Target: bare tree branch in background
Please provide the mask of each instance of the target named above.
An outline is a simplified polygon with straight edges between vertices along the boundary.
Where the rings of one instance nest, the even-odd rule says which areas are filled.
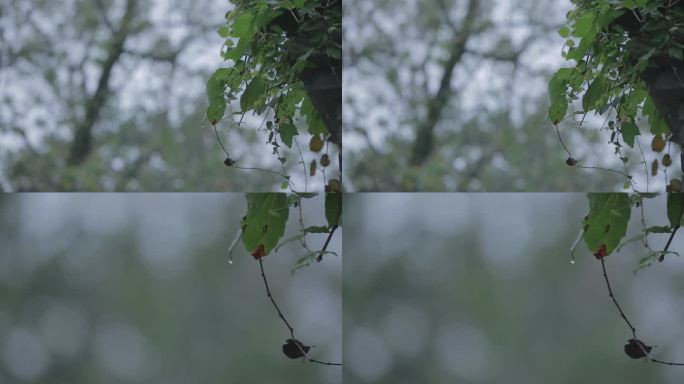
[[[510,0],[378,0],[370,2],[350,0],[351,6],[345,7],[344,96],[345,171],[349,189],[360,191],[378,191],[507,190],[549,190],[604,189],[616,184],[614,180],[589,181],[597,186],[590,187],[582,175],[566,173],[565,158],[543,123],[547,100],[546,87],[548,77],[561,62],[559,55],[564,40],[555,32],[564,22],[564,16],[571,2],[565,0],[532,0],[521,2]],[[591,145],[597,144],[597,138],[584,135],[586,130],[579,126],[575,138]]]
[[[439,88],[436,93],[431,99],[427,101],[427,115],[424,121],[418,125],[416,139],[413,148],[411,162],[412,165],[421,165],[431,153],[433,149],[433,132],[435,127],[441,116],[442,112],[450,97],[454,91],[451,87],[451,82],[456,65],[461,61],[467,44],[473,32],[473,26],[477,19],[477,14],[480,0],[469,0],[468,5],[468,9],[462,21],[463,26],[453,38],[448,54],[448,58],[442,67],[444,71],[440,83]],[[444,16],[448,19],[448,13]]]
[[[119,28],[113,35],[108,45],[107,57],[102,67],[102,71],[100,75],[97,88],[94,94],[90,99],[86,101],[85,108],[86,111],[84,119],[76,126],[75,131],[74,139],[71,145],[70,156],[68,161],[70,165],[78,165],[88,156],[91,150],[92,134],[92,130],[108,97],[110,77],[114,66],[123,52],[125,43],[130,33],[131,25],[134,19],[137,0],[127,0],[125,13],[121,20]]]

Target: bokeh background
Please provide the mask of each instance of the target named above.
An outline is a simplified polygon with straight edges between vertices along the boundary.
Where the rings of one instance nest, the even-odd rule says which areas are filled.
[[[625,178],[613,173],[566,167],[567,155],[546,116],[548,107],[547,82],[555,70],[568,65],[561,56],[565,40],[557,33],[573,4],[567,0],[347,0],[344,7],[344,59],[343,96],[346,186],[348,190],[389,192],[394,191],[543,191],[609,191],[621,189]],[[586,166],[598,166],[624,171],[623,165],[608,144],[610,131],[598,129],[616,116],[588,116],[580,127],[581,115],[574,115],[571,105],[568,118],[559,125],[564,141],[576,159]],[[631,157],[626,170],[633,171],[640,190],[646,190],[647,171],[641,163],[643,153],[636,147],[623,153]],[[649,166],[658,155],[650,151],[650,138],[643,134],[640,143]],[[428,149],[423,140],[418,140],[419,132],[429,133],[434,145]],[[663,190],[665,182],[662,171],[651,185]],[[466,23],[471,26],[467,32],[462,31]],[[641,124],[643,132],[648,124]]]
[[[216,31],[225,21],[224,15],[233,8],[230,1],[198,0],[3,0],[0,4],[0,155],[0,189],[8,191],[147,191],[244,192],[277,190],[283,180],[275,174],[256,171],[240,171],[223,165],[225,157],[205,116],[206,107],[205,84],[212,72],[224,64],[220,55],[223,40]],[[230,123],[231,107],[219,126],[219,133],[231,156],[240,166],[282,171],[280,163],[266,144],[267,134],[257,130],[263,119],[247,116],[242,126]],[[299,191],[304,189],[302,167],[293,159],[300,157],[296,150],[285,165],[291,170]],[[86,141],[75,135],[77,131],[87,132],[93,144],[76,158],[71,154]],[[307,161],[314,159],[312,154],[303,154]],[[301,139],[303,148],[309,143]]]
[[[681,383],[682,369],[629,359],[622,347],[631,334],[608,297],[599,262],[579,244],[575,264],[570,263],[569,250],[577,235],[589,206],[585,194],[355,194],[345,199],[344,278],[344,383],[529,383],[638,382]],[[633,271],[645,250],[636,243],[605,259],[614,292],[644,341],[658,346],[653,354],[662,359],[684,362],[684,262],[675,256],[633,275]],[[648,225],[667,225],[664,197],[645,202],[645,215]],[[641,222],[636,210],[632,215],[628,236],[636,234]],[[649,236],[651,246],[662,249],[668,235]],[[684,246],[684,239],[681,235],[673,241],[672,249],[680,252]]]
[[[285,358],[280,347],[290,335],[267,298],[257,262],[238,245],[231,265],[226,254],[247,208],[243,194],[96,194],[80,195],[39,194],[0,196],[0,383],[253,383],[341,383],[341,369]],[[291,274],[291,270],[303,250],[294,243],[263,259],[272,292],[302,342],[317,345],[311,356],[328,361],[341,361],[341,257],[332,257]],[[322,197],[305,201],[304,218],[306,225],[324,224]],[[310,247],[322,246],[324,235],[309,236]],[[342,231],[331,242],[330,249],[340,252]],[[300,224],[293,209],[288,232]]]

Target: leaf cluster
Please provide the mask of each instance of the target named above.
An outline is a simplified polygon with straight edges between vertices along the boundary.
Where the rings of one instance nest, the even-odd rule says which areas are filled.
[[[248,210],[241,222],[241,232],[242,242],[246,250],[251,253],[254,258],[258,259],[278,250],[283,245],[293,242],[300,242],[305,250],[305,254],[298,259],[294,270],[308,265],[315,260],[319,261],[323,254],[336,254],[327,250],[327,245],[335,230],[341,225],[342,197],[341,193],[327,193],[325,197],[325,204],[324,213],[326,225],[309,226],[305,227],[300,216],[300,232],[288,238],[283,239],[291,208],[299,208],[305,199],[316,197],[317,193],[295,193],[291,194],[281,193],[247,193],[246,197]],[[307,234],[328,234],[328,240],[321,250],[312,250],[306,244],[305,238]]]
[[[222,56],[232,66],[216,70],[208,81],[206,90],[209,101],[207,117],[211,124],[216,124],[223,118],[227,103],[239,99],[240,115],[251,111],[260,115],[268,111],[274,112],[275,120],[266,122],[266,128],[269,132],[269,143],[274,146],[274,153],[281,143],[291,148],[293,137],[299,133],[295,121],[305,118],[308,133],[320,139],[329,133],[327,128],[308,97],[300,78],[302,71],[308,68],[324,65],[333,60],[339,60],[341,55],[341,43],[337,37],[341,34],[341,7],[333,1],[309,0],[286,0],[280,1],[254,0],[256,1],[235,1],[236,8],[226,14],[227,23],[219,28],[218,33],[226,39],[222,49]]]
[[[604,113],[613,110],[617,119],[609,121],[608,128],[612,131],[610,140],[618,153],[622,146],[621,141],[630,147],[634,145],[635,137],[641,133],[636,121],[640,114],[646,117],[650,126],[650,132],[659,138],[669,133],[668,125],[654,104],[643,78],[644,70],[665,66],[670,67],[684,58],[684,7],[678,2],[658,0],[573,0],[576,8],[567,14],[568,24],[558,31],[567,40],[563,54],[566,59],[573,62],[573,66],[559,69],[549,81],[548,88],[551,103],[548,112],[550,120],[556,125],[566,117],[570,103],[581,98],[581,110],[574,112],[583,116],[590,112]]]

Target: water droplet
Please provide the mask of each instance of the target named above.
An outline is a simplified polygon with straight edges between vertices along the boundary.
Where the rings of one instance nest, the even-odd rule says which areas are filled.
[[[574,257],[570,259],[570,263],[573,264],[575,264],[575,260]]]
[[[232,258],[228,260],[229,265],[230,264],[233,264],[233,259]]]

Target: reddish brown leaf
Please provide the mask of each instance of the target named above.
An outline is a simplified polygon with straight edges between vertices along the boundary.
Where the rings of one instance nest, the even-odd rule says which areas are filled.
[[[593,254],[597,259],[601,259],[607,255],[607,249],[605,244],[601,244],[598,250]]]
[[[264,256],[265,256],[265,249],[263,244],[259,244],[255,251],[251,254],[257,260]]]

